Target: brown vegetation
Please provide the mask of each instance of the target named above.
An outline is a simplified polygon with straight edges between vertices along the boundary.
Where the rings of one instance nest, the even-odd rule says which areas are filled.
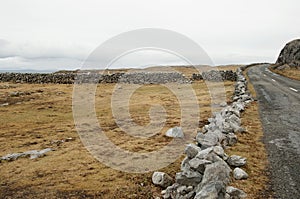
[[[153,186],[151,182],[151,173],[141,174],[134,174],[113,170],[93,158],[83,145],[75,129],[72,114],[72,85],[59,85],[49,84],[45,85],[0,83],[1,105],[7,102],[11,105],[0,107],[0,156],[15,152],[19,152],[50,147],[56,149],[42,158],[34,160],[22,158],[12,162],[0,162],[0,197],[23,198],[151,198],[160,195],[160,188]],[[177,98],[167,89],[159,85],[149,85],[143,86],[135,92],[130,103],[130,111],[133,119],[142,126],[149,122],[148,109],[154,104],[158,103],[164,106],[168,114],[167,121],[162,131],[151,139],[146,140],[136,139],[127,135],[116,125],[113,119],[110,106],[110,98],[115,84],[102,84],[97,87],[96,100],[96,105],[97,116],[106,133],[116,145],[131,151],[151,151],[166,144],[171,140],[163,135],[165,130],[180,124],[180,112]],[[248,132],[239,136],[239,144],[231,148],[226,152],[242,155],[248,158],[248,163],[246,170],[250,175],[249,181],[233,182],[234,186],[241,188],[247,192],[251,198],[258,198],[260,192],[264,190],[266,182],[265,171],[266,157],[264,147],[261,141],[262,131],[256,103],[253,103],[243,115],[243,123]],[[211,101],[205,82],[201,81],[192,84],[197,97],[201,116],[199,123],[199,129],[206,123],[207,118],[211,116]],[[180,170],[180,157],[177,161],[162,170],[173,176]],[[224,82],[228,102],[234,89],[234,82]],[[14,91],[28,92],[31,94],[14,97],[8,94]],[[68,142],[59,141],[67,138],[74,138]],[[217,87],[221,85],[218,83],[213,84]],[[188,99],[185,103],[190,103]]]
[[[272,67],[270,67],[270,70],[273,72],[283,76],[287,77],[291,79],[294,79],[300,81],[300,70],[296,68],[292,68],[288,67],[280,70],[279,69],[275,69]]]

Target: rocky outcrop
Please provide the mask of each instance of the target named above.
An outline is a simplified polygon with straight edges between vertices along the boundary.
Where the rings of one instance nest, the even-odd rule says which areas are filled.
[[[245,130],[241,127],[240,113],[245,110],[245,106],[253,100],[250,94],[247,90],[247,82],[240,68],[237,71],[237,81],[233,98],[233,103],[225,107],[211,118],[209,118],[209,124],[204,126],[202,132],[198,132],[196,139],[196,143],[189,144],[185,149],[186,156],[181,165],[181,171],[176,174],[175,180],[176,182],[162,191],[163,198],[167,199],[170,198],[174,199],[181,198],[188,199],[192,198],[203,199],[209,198],[213,199],[224,198],[242,198],[247,195],[242,191],[233,187],[227,187],[231,179],[231,168],[235,168],[235,176],[240,179],[244,179],[249,176],[241,169],[236,169],[236,167],[243,167],[246,163],[246,158],[234,155],[229,157],[224,151],[225,147],[233,145],[238,141],[236,134]]]
[[[285,46],[281,51],[279,56],[276,62],[276,68],[279,69],[287,67],[291,67],[300,69],[300,39],[296,39],[298,40],[294,40],[285,45]]]

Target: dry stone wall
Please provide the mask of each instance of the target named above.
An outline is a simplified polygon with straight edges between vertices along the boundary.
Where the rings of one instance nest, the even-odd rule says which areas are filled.
[[[193,74],[191,78],[186,78],[183,74],[175,72],[146,72],[124,73],[103,74],[93,73],[81,73],[77,75],[76,73],[50,73],[46,74],[36,73],[0,73],[0,82],[26,83],[41,84],[53,83],[54,84],[73,84],[74,82],[85,83],[89,82],[98,83],[116,83],[141,84],[159,84],[170,83],[174,82],[183,84],[184,83],[190,83],[197,80],[218,81],[222,81],[227,80],[232,81],[236,81],[237,76],[236,72],[230,71],[222,71],[210,70],[212,71],[207,71],[200,74]]]
[[[244,166],[247,162],[246,158],[235,155],[229,156],[224,152],[224,148],[234,145],[238,141],[237,138],[236,133],[244,131],[244,130],[241,126],[240,114],[245,108],[247,104],[254,101],[247,90],[247,82],[240,69],[237,70],[237,81],[233,97],[233,103],[225,107],[211,118],[209,118],[209,124],[204,126],[201,132],[198,132],[195,143],[192,143],[186,146],[184,153],[187,155],[181,164],[181,171],[176,173],[175,182],[162,191],[162,197],[165,199],[204,199],[243,198],[247,196],[242,190],[229,186],[232,175],[236,179],[244,179],[248,177],[248,174],[240,168]],[[160,173],[161,179],[166,178],[166,174]],[[167,184],[161,185],[154,181],[153,183],[166,188]],[[232,173],[232,169],[234,169],[233,175]]]
[[[195,72],[192,76],[192,80],[199,80],[216,81],[226,81],[224,80],[232,81],[236,81],[237,79],[237,74],[231,70],[223,71],[224,70],[219,71],[215,70],[209,70],[211,71],[206,71],[201,74],[196,74]]]

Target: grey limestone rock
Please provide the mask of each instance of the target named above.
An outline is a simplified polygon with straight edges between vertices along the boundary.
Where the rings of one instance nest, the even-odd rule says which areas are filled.
[[[233,175],[236,180],[247,179],[249,176],[248,175],[243,169],[239,168],[235,168],[233,171]]]
[[[243,191],[234,187],[230,186],[226,187],[226,192],[228,195],[228,199],[239,199],[246,198],[247,196],[247,194]]]
[[[160,186],[164,188],[165,188],[171,185],[172,183],[172,178],[167,174],[163,172],[154,172],[152,176],[152,180],[153,184]]]
[[[183,131],[181,127],[175,127],[170,129],[166,132],[166,136],[168,137],[179,138],[183,138],[184,136],[184,135]]]
[[[230,166],[239,167],[244,166],[246,163],[246,158],[240,156],[234,155],[233,155],[229,157],[227,161],[227,162]]]

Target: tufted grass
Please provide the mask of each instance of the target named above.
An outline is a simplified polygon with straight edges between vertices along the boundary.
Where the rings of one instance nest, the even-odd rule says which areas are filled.
[[[242,120],[242,126],[245,128],[246,132],[238,134],[238,143],[225,151],[230,155],[239,155],[247,158],[247,163],[243,169],[249,174],[249,178],[246,180],[235,180],[233,177],[231,185],[240,189],[241,189],[247,193],[247,198],[255,199],[264,198],[271,198],[272,194],[269,189],[269,179],[267,153],[264,145],[262,140],[263,138],[263,130],[262,125],[260,119],[258,102],[255,101],[248,105],[248,106],[241,116]],[[254,98],[256,97],[256,93],[254,88],[246,74],[248,69],[244,73],[248,82],[248,88]]]

